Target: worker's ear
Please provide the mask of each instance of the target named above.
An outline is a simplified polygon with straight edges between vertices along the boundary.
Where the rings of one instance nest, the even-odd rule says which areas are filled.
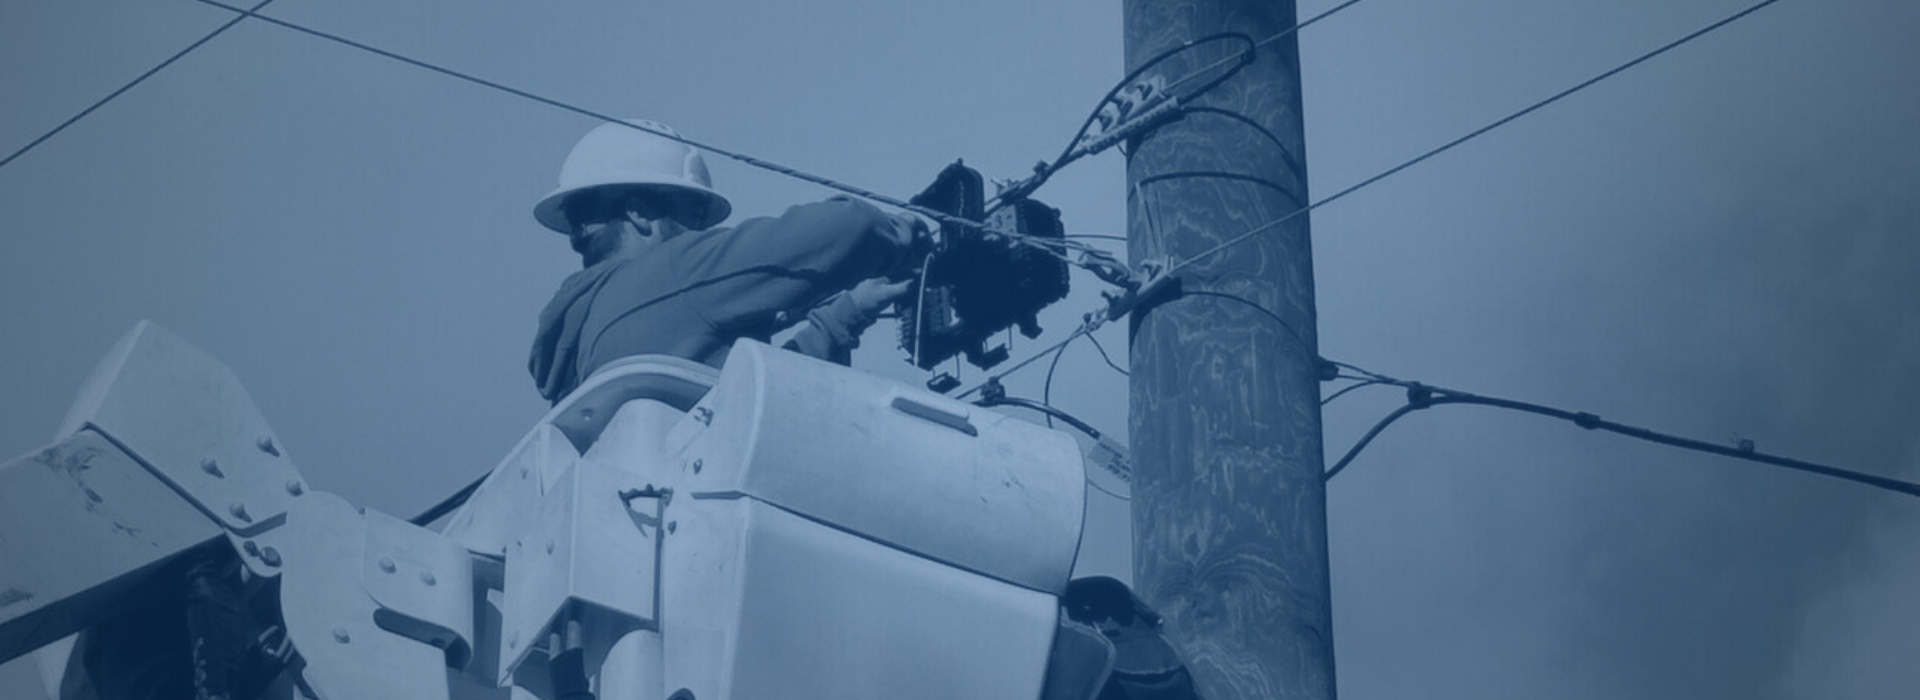
[[[629,206],[625,211],[626,218],[636,232],[643,238],[657,238],[664,239],[670,237],[671,233],[663,226],[665,222],[661,219],[650,217],[648,212],[641,208]]]

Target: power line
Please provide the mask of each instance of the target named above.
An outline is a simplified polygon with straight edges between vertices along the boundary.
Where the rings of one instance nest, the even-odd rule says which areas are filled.
[[[447,515],[466,503],[494,471],[488,470],[459,490],[408,520],[413,525],[423,527]]]
[[[1103,360],[1108,366],[1123,376],[1130,376],[1130,372],[1114,362],[1096,336],[1089,334],[1088,337]]]
[[[228,5],[217,0],[196,0],[201,3],[243,14],[234,21],[250,17],[284,28],[542,104],[576,114],[671,140],[755,167],[919,214],[943,223],[987,232],[1020,244],[1044,250],[1076,265],[1061,250],[1098,251],[1092,247],[1072,241],[1039,237],[991,228],[983,223],[944,213],[870,190],[678,135],[626,122],[617,117],[394,52],[338,35]]]
[[[988,211],[996,210],[1012,198],[1028,195],[1047,181],[1051,175],[1077,159],[1102,151],[1139,129],[1150,128],[1162,118],[1170,117],[1177,112],[1218,112],[1213,108],[1187,108],[1179,104],[1209,91],[1252,62],[1259,47],[1297,33],[1301,29],[1327,18],[1361,1],[1348,1],[1258,41],[1238,32],[1226,32],[1190,40],[1154,55],[1129,72],[1108,91],[1056,159],[1050,163],[1044,161],[1037,165],[1032,176],[1011,185],[989,204]],[[1148,95],[1138,112],[1115,114],[1115,123],[1106,125],[1102,134],[1090,136],[1087,130],[1100,118],[1105,107],[1116,100],[1122,92],[1138,83],[1140,77],[1157,65],[1197,46],[1225,40],[1245,42],[1245,48],[1169,82],[1158,96]],[[1185,98],[1170,97],[1176,88],[1202,75],[1237,61],[1237,64]]]
[[[1065,339],[1034,354],[1006,369],[989,376],[987,380],[956,395],[955,399],[963,399],[982,390],[986,386],[1003,378],[1033,363],[1049,354],[1060,350],[1068,344],[1082,335],[1090,333],[1098,325],[1090,322],[1078,327],[1067,335]]]
[[[1476,138],[1653,58],[1745,17],[1780,0],[1762,0],[1758,3],[1586,80],[1404,162],[1291,213],[1260,225],[1173,265],[1167,270],[1170,274],[1254,236],[1304,215],[1320,207],[1337,200]]]
[[[1050,418],[1058,418],[1084,433],[1096,441],[1101,441],[1103,437],[1102,433],[1086,422],[1048,403],[1005,396],[1001,394],[985,398],[974,403],[983,407],[1014,406],[1039,412]],[[1116,492],[1101,485],[1089,476],[1083,479],[1088,486],[1118,500],[1130,501],[1130,497]],[[1123,480],[1131,478],[1108,466],[1108,470]]]
[[[1329,480],[1344,470],[1363,449],[1388,426],[1409,413],[1434,406],[1448,404],[1479,405],[1516,411],[1563,420],[1588,430],[1602,430],[1654,443],[1800,471],[1858,483],[1920,498],[1920,484],[1759,452],[1746,443],[1733,447],[1706,442],[1606,420],[1593,413],[1571,411],[1528,402],[1486,396],[1399,380],[1359,370],[1373,377],[1370,381],[1406,387],[1409,401],[1377,422],[1323,477]]]
[[[1003,396],[997,398],[980,400],[974,403],[984,407],[993,407],[1005,405],[1020,407],[1042,413],[1053,418],[1057,418],[1095,439],[1102,437],[1102,433],[1086,422],[1048,403]]]
[[[1366,379],[1342,388],[1336,391],[1322,400],[1320,405],[1324,407],[1340,397],[1356,390],[1371,386],[1379,385],[1387,383],[1380,380],[1374,379]]]
[[[203,45],[245,19],[252,16],[274,0],[264,0],[249,9],[221,6],[239,14],[199,39],[146,71],[15,151],[0,161],[0,167],[4,167],[28,152],[134,87]]]
[[[1042,403],[1051,406],[1051,387],[1058,366],[1067,348],[1075,338],[1071,336],[1065,343],[1061,344],[1054,354],[1049,366],[1043,385],[1043,394]],[[1046,421],[1049,428],[1053,427],[1051,416]],[[1092,338],[1091,332],[1086,337]]]
[[[986,205],[986,212],[990,214],[1018,199],[1025,198],[1049,180],[1054,173],[1080,158],[1101,152],[1137,132],[1152,127],[1175,114],[1179,100],[1166,98],[1166,93],[1141,95],[1132,100],[1121,100],[1121,94],[1137,84],[1139,76],[1172,57],[1200,45],[1229,40],[1245,42],[1245,48],[1233,56],[1240,63],[1197,91],[1196,96],[1216,86],[1252,62],[1257,44],[1250,36],[1235,32],[1224,32],[1191,40],[1156,54],[1129,72],[1103,95],[1061,152],[1052,162],[1042,161],[1036,165],[1031,176],[1003,187]],[[1095,135],[1088,131],[1107,114],[1109,105],[1114,107],[1110,122],[1102,123],[1102,131]]]
[[[1317,354],[1316,349],[1296,327],[1277,313],[1253,301],[1237,295],[1218,291],[1197,289],[1190,290],[1178,286],[1168,301],[1172,301],[1187,297],[1205,297],[1218,298],[1236,302],[1257,311],[1275,322],[1303,349],[1310,354]]]
[[[1265,38],[1254,42],[1250,50],[1256,50],[1261,47],[1294,34],[1306,27],[1325,19],[1362,1],[1363,0],[1348,0],[1341,4]],[[1169,93],[1174,88],[1192,79],[1238,59],[1237,55],[1223,58],[1184,75],[1168,84],[1167,89]]]

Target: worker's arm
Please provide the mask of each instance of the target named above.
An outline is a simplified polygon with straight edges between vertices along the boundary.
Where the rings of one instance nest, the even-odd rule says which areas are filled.
[[[850,290],[863,280],[897,274],[906,267],[913,251],[925,235],[925,226],[912,216],[891,216],[864,202],[839,198],[792,207],[779,217],[748,219],[730,231],[703,236],[681,250],[676,263],[694,283],[688,300],[722,333],[769,327],[778,314],[810,309],[835,292]]]
[[[850,364],[852,349],[858,347],[860,335],[871,326],[885,307],[908,290],[911,281],[891,282],[883,278],[871,278],[860,283],[846,293],[832,297],[809,311],[805,324],[782,346],[786,349],[844,365]]]

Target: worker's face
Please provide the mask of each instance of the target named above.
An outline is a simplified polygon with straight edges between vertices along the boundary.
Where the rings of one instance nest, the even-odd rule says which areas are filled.
[[[621,249],[629,235],[628,229],[634,225],[627,204],[631,194],[588,191],[569,198],[564,205],[564,212],[570,225],[570,245],[583,258],[583,266],[588,267],[608,258]]]
[[[575,238],[594,236],[606,227],[624,220],[626,214],[625,197],[617,193],[590,190],[570,196],[563,204],[563,212],[571,228],[571,235]]]

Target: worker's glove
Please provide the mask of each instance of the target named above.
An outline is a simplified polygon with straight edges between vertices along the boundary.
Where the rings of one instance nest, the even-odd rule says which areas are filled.
[[[793,347],[803,353],[846,364],[847,358],[842,354],[858,346],[860,335],[876,321],[881,311],[896,299],[902,297],[912,285],[912,281],[891,282],[884,278],[868,278],[851,289],[836,295],[814,307],[807,313],[807,320],[826,342],[826,347],[817,347],[802,339],[807,336],[795,336],[800,345]]]
[[[911,279],[896,282],[883,278],[870,278],[859,283],[846,294],[860,317],[870,323],[890,304],[904,296],[913,284]]]
[[[890,279],[903,280],[916,275],[934,246],[934,239],[931,228],[926,220],[910,212],[898,212],[890,216],[893,222],[894,236],[901,244],[902,253],[897,262],[884,276]]]

